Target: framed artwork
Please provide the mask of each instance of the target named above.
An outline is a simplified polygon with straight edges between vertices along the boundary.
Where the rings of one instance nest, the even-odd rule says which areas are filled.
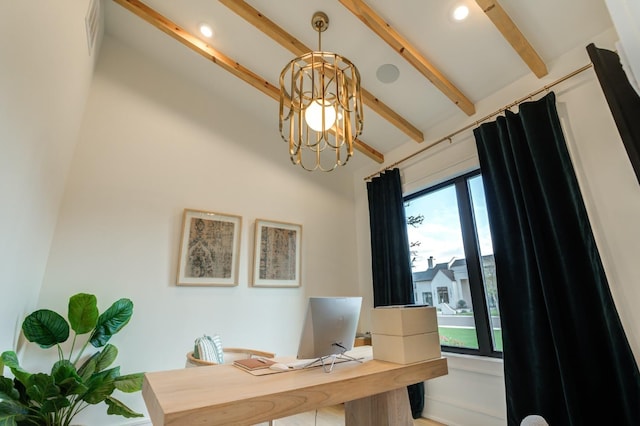
[[[238,216],[205,211],[184,209],[178,272],[177,285],[200,286],[236,286],[238,282],[238,272],[240,237],[242,217]]]
[[[301,239],[302,225],[257,219],[255,225],[254,263],[253,276],[253,287],[299,287],[301,283],[300,275],[301,269]]]

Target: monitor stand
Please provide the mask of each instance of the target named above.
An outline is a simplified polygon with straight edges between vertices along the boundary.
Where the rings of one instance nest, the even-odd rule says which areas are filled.
[[[332,371],[337,359],[348,361],[354,361],[359,363],[363,363],[362,358],[356,358],[345,354],[346,348],[338,343],[332,344],[341,348],[343,350],[339,353],[320,357],[302,366],[303,369],[312,367],[321,362],[321,364],[325,373],[329,373]],[[330,358],[331,362],[327,362]]]

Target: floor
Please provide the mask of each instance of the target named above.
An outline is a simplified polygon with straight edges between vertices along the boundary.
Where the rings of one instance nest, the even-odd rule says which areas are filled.
[[[345,424],[344,417],[344,410],[343,405],[338,405],[336,406],[327,407],[316,411],[308,412],[276,420],[273,426],[341,426]],[[422,418],[420,419],[414,420],[414,426],[446,426],[444,424],[427,419]]]

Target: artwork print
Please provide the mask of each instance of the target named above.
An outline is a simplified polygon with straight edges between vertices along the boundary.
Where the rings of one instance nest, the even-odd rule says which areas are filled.
[[[190,231],[188,242],[188,249],[185,276],[192,278],[231,278],[233,263],[233,246],[234,224],[229,222],[209,221],[199,218],[191,218]]]
[[[301,226],[288,223],[258,220],[256,226],[254,265],[254,286],[283,287],[300,286],[300,258]]]
[[[237,285],[237,271],[239,238],[241,218],[236,216],[224,215],[218,213],[190,210],[185,210],[183,221],[183,234],[181,244],[180,264],[178,279],[178,285]]]

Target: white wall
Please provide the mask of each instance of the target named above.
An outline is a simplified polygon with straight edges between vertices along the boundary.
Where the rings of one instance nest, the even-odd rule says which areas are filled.
[[[187,351],[192,349],[195,337],[218,332],[226,346],[248,346],[290,355],[296,351],[307,296],[313,295],[357,295],[357,270],[351,261],[355,248],[353,185],[347,170],[327,174],[309,173],[291,164],[276,127],[266,128],[253,123],[240,111],[228,110],[211,95],[107,37],[103,44],[68,181],[38,305],[66,311],[68,297],[80,291],[96,294],[101,312],[119,297],[128,297],[135,303],[133,319],[112,341],[120,350],[116,363],[125,373],[183,368]],[[175,283],[183,208],[200,209],[243,216],[238,287],[177,287]],[[302,224],[302,287],[293,289],[250,288],[248,284],[252,262],[253,228],[256,217]],[[92,425],[124,423],[125,419],[104,418],[105,406],[99,406],[78,420]],[[140,393],[121,397],[134,408],[146,412]],[[29,362],[42,362],[40,350],[30,347]],[[264,104],[272,107],[270,98]]]
[[[616,50],[621,59],[624,71],[636,91],[640,92],[639,82],[640,78],[640,29],[638,25],[640,18],[640,3],[632,0],[605,0],[607,7],[615,26],[619,39],[619,43]]]
[[[271,145],[281,143],[274,129],[251,126],[241,112],[224,110],[210,95],[110,40],[105,41],[85,112],[85,100],[91,80],[92,58],[88,56],[84,32],[84,14],[89,1],[66,0],[53,6],[46,2],[0,2],[0,25],[11,37],[0,37],[0,144],[0,194],[3,204],[0,214],[0,268],[3,272],[0,303],[0,346],[12,348],[23,313],[31,311],[40,292],[39,306],[65,311],[68,297],[79,291],[96,293],[102,310],[119,297],[129,297],[136,303],[132,322],[112,342],[121,349],[117,362],[125,372],[181,368],[196,335],[219,332],[227,345],[249,345],[284,353],[294,352],[305,298],[310,295],[365,295],[361,330],[367,330],[372,302],[369,227],[364,177],[378,169],[375,165],[349,176],[346,169],[328,174],[309,174],[291,166],[282,151],[273,152]],[[632,308],[640,302],[634,265],[640,229],[632,226],[640,212],[640,189],[592,70],[556,88],[559,112],[617,307],[637,359],[640,351],[640,312]],[[174,286],[182,209],[197,208],[241,215],[243,219],[239,287],[230,288]],[[450,425],[505,425],[504,392],[499,361],[451,356],[448,376],[427,382],[426,415]],[[299,289],[249,289],[253,222],[257,217],[303,224],[303,286]],[[478,165],[471,134],[432,150],[407,165],[403,173],[407,191],[413,191]],[[588,62],[586,51],[580,49],[550,65],[550,75],[541,81],[529,76],[476,105],[478,118]],[[129,423],[119,418],[105,418],[102,405],[78,419],[92,425]],[[433,136],[445,135],[467,123],[452,120],[428,131]],[[387,156],[388,164],[420,148],[412,141]],[[42,363],[41,351],[28,345],[26,366]],[[135,409],[146,412],[140,394],[121,398]],[[612,48],[615,35],[607,33],[595,41],[598,46]],[[36,35],[28,34],[27,18],[41,25]],[[65,180],[72,153],[73,160],[67,186]],[[84,113],[78,148],[73,152]],[[58,218],[62,189],[66,190]]]
[[[89,0],[61,0],[56,2],[28,1],[0,1],[0,225],[0,294],[0,352],[16,348],[22,317],[34,308],[39,293],[70,161],[74,149],[92,74],[94,57],[89,56],[85,34],[84,19]]]
[[[640,360],[640,289],[637,285],[637,258],[640,227],[635,225],[640,214],[640,188],[594,72],[590,69],[554,88],[557,98],[558,111],[613,296],[636,360]],[[506,424],[505,394],[501,361],[449,354],[449,375],[426,382],[425,415],[452,426],[459,425],[497,426]],[[454,138],[453,144],[444,143],[401,165],[405,193],[410,193],[478,167],[478,160],[473,135],[470,131]],[[550,83],[589,62],[586,50],[582,47],[549,64],[550,74],[540,81],[532,76],[523,78],[503,90],[476,104],[478,113],[466,121],[445,123],[429,132],[436,140]],[[361,220],[358,227],[360,282],[361,290],[371,298],[371,274],[368,221]],[[355,177],[356,195],[356,211],[362,218],[367,212],[367,197],[363,178],[378,170],[375,166],[362,171]],[[386,157],[390,164],[422,148],[414,143],[408,143]],[[598,47],[613,49],[616,35],[612,29],[593,40]]]

